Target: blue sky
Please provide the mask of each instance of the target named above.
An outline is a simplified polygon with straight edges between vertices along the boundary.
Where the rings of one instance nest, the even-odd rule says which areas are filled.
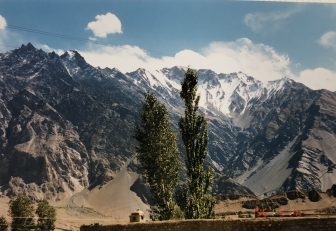
[[[263,81],[289,76],[313,88],[326,88],[336,91],[336,4],[260,2],[256,1],[190,0],[64,0],[0,0],[0,50],[4,51],[28,42],[45,49],[65,50],[72,49],[79,50],[92,65],[104,67],[116,67],[126,72],[140,67],[153,68],[176,65],[189,65],[195,68],[211,68],[218,72],[244,71]],[[65,35],[65,39],[52,36],[41,35],[46,32]],[[42,33],[28,33],[26,29],[39,29]],[[89,42],[89,39],[107,45],[102,46]],[[82,40],[72,40],[68,37],[76,37]]]

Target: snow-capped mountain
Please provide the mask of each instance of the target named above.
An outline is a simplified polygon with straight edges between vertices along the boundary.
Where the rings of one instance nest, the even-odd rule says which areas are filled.
[[[177,122],[183,112],[183,103],[179,96],[180,84],[184,76],[184,68],[176,67],[152,71],[140,69],[130,73],[123,73],[117,69],[97,68],[90,66],[77,51],[68,51],[60,56],[54,53],[46,53],[29,44],[0,56],[0,189],[8,194],[16,194],[22,191],[38,194],[46,193],[52,197],[64,191],[69,193],[104,183],[114,177],[115,172],[135,154],[133,133],[138,119],[144,92],[153,91],[168,108],[171,114],[172,124],[178,132]],[[336,162],[336,93],[324,90],[314,91],[288,78],[264,83],[242,73],[221,74],[208,70],[198,70],[200,102],[201,109],[208,119],[209,129],[209,155],[208,162],[218,175],[231,178],[248,187],[257,194],[278,190],[284,190],[296,188],[326,190],[336,183],[336,173],[332,173]]]

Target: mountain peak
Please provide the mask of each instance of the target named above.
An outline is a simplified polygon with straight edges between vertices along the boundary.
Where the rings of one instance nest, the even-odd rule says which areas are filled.
[[[291,86],[294,82],[295,81],[290,78],[286,76],[283,77],[283,78],[271,81],[270,80],[267,84],[267,86],[277,91],[278,90],[282,89],[287,86]]]
[[[7,53],[6,58],[7,58],[7,62],[14,64],[18,66],[27,65],[33,65],[33,66],[38,63],[42,63],[41,60],[45,60],[48,56],[48,54],[42,50],[37,48],[32,45],[32,43],[27,43],[29,44],[22,44],[20,48],[15,49],[12,51]],[[18,68],[15,69],[18,70]]]
[[[144,73],[149,72],[144,68],[139,68],[134,71],[135,72]]]
[[[23,50],[32,51],[37,49],[33,46],[33,44],[29,42],[30,43],[25,44],[27,45],[22,44],[22,45],[19,49]]]
[[[254,78],[253,77],[246,74],[242,72],[236,72],[238,73],[234,73],[234,74],[239,80],[248,85],[258,82],[260,82]]]
[[[69,50],[65,52],[65,53],[60,56],[62,60],[64,60],[66,63],[84,68],[88,65],[84,58],[85,57],[82,57],[78,51],[74,50]]]
[[[22,44],[20,48],[15,49],[13,52],[16,54],[21,55],[19,56],[24,56],[28,54],[30,55],[35,53],[46,54],[44,51],[33,46],[33,44],[29,42],[25,45],[26,44]]]
[[[80,55],[78,51],[74,50],[69,50],[67,51],[63,54],[61,56],[62,58],[66,58],[70,60],[76,59],[83,60],[85,59]]]
[[[166,76],[169,78],[167,79],[173,80],[178,82],[182,81],[185,73],[185,68],[184,68],[180,66],[174,66],[170,68],[163,68],[159,71],[162,73]]]

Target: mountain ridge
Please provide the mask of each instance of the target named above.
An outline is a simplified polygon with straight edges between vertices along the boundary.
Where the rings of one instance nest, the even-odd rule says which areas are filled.
[[[184,74],[184,69],[180,67],[166,68],[154,71],[139,69],[129,73],[123,73],[114,68],[96,68],[87,63],[77,51],[67,51],[62,56],[36,49],[32,44],[27,44],[18,49],[0,55],[0,167],[0,184],[1,190],[14,195],[22,190],[37,195],[47,194],[51,197],[57,197],[58,193],[72,194],[85,188],[103,184],[111,180],[127,161],[134,156],[135,141],[132,135],[138,119],[143,93],[149,90],[153,92],[168,106],[175,130],[178,130],[176,123],[183,112],[183,103],[179,97],[179,86]],[[325,90],[315,91],[288,78],[264,83],[242,73],[218,74],[210,70],[196,70],[199,78],[200,109],[208,116],[209,130],[209,155],[207,161],[219,176],[231,177],[246,186],[256,185],[252,191],[258,194],[270,191],[285,190],[296,188],[325,190],[336,182],[333,174],[326,173],[321,177],[325,170],[336,163],[336,157],[332,150],[336,150],[336,128],[335,123],[336,93]],[[283,166],[277,167],[283,177],[274,184],[270,178],[259,178],[263,185],[254,184],[258,172],[269,173],[270,165],[277,156]],[[29,172],[29,166],[37,166],[35,171]],[[332,144],[322,141],[328,138]],[[19,159],[23,164],[16,166]]]

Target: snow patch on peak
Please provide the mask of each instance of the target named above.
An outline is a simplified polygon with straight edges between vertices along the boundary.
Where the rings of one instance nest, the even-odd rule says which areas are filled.
[[[235,116],[242,113],[246,108],[247,104],[249,100],[255,97],[259,97],[262,93],[264,88],[261,82],[256,80],[252,77],[245,74],[241,72],[228,74],[218,74],[210,70],[199,70],[198,74],[200,78],[199,93],[202,96],[200,102],[200,106],[211,109],[215,109],[219,112],[225,115],[230,117]]]
[[[61,57],[71,61],[75,61],[77,59],[84,59],[77,51],[73,50],[69,50],[65,52]]]
[[[149,87],[153,88],[160,87],[166,88],[168,89],[173,88],[178,89],[180,88],[180,84],[178,84],[174,81],[168,78],[167,77],[162,71],[162,70],[149,71],[143,68],[140,68],[135,71],[127,74],[133,77],[135,82],[138,84],[141,82],[145,81]]]
[[[242,72],[238,72],[227,74],[220,73],[219,74],[209,69],[197,69],[198,81],[198,93],[201,97],[199,103],[201,108],[215,115],[224,115],[230,118],[235,118],[248,112],[249,108],[249,102],[252,100],[261,100],[263,99],[272,92],[280,90],[284,87],[286,82],[291,81],[289,78],[284,78],[280,80],[271,82],[266,84]],[[165,68],[158,70],[147,70],[143,68],[140,68],[133,72],[127,74],[132,77],[134,83],[139,86],[140,85],[154,89],[161,94],[176,99],[176,96],[171,94],[180,90],[182,80],[183,80],[186,68],[177,66],[170,68]]]
[[[294,81],[291,79],[287,77],[284,77],[278,80],[270,81],[269,81],[266,86],[266,87],[270,92],[275,91],[275,92],[280,91],[288,84],[292,84]]]
[[[71,50],[67,51],[66,50],[66,54],[67,54],[69,59],[73,59],[75,57],[76,53],[75,51]]]

